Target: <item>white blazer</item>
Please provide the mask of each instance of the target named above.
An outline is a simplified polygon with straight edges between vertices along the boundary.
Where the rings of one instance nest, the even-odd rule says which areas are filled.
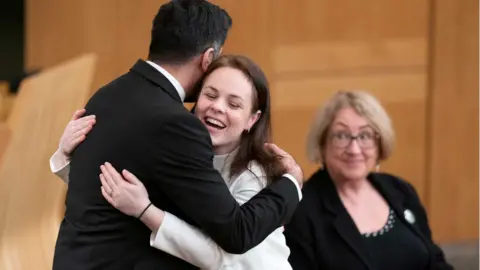
[[[150,246],[156,248],[186,261],[202,269],[243,270],[292,270],[288,260],[290,252],[283,234],[283,226],[273,232],[260,244],[243,254],[231,254],[226,252],[211,239],[197,228],[176,217],[176,216],[165,211],[165,217],[159,229],[151,234]],[[231,158],[227,155],[219,155],[214,157],[214,166],[222,175],[234,198],[242,205],[266,186],[266,177],[264,172],[258,164],[253,162],[249,165],[249,169],[230,180],[229,172]],[[51,171],[61,178],[68,185],[69,161],[58,151],[53,154],[50,160]]]

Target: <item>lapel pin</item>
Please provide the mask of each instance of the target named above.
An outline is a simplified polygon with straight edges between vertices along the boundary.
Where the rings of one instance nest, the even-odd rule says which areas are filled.
[[[415,217],[411,210],[407,209],[404,212],[404,216],[407,221],[411,224],[415,223]]]

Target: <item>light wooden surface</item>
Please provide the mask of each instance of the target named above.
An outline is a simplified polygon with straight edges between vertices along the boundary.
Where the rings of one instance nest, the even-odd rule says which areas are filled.
[[[10,89],[8,82],[4,81],[0,81],[0,122],[5,122],[7,116],[10,110],[11,106],[13,102],[13,98],[9,93],[9,87]],[[2,142],[0,141],[0,143],[4,143]]]
[[[92,55],[86,55],[44,70],[40,73],[25,80],[22,85],[7,123],[11,133],[11,137],[3,156],[3,160],[0,166],[0,269],[4,270],[31,269],[51,269],[54,247],[57,236],[59,223],[63,215],[65,190],[66,186],[49,171],[49,158],[58,146],[58,140],[75,109],[83,107],[90,92],[94,74],[96,57]]]
[[[479,222],[479,200],[478,196],[479,188],[479,137],[478,133],[479,127],[479,83],[479,54],[478,15],[479,5],[477,0],[446,0],[434,1],[432,8],[432,21],[433,27],[432,38],[430,94],[431,98],[429,109],[428,157],[430,164],[428,172],[429,186],[428,198],[430,218],[435,235],[441,236],[443,240],[463,240],[478,238]]]
[[[0,81],[0,94],[5,94],[7,93],[9,89],[9,85],[7,81]]]
[[[376,95],[392,117],[397,134],[397,142],[392,159],[381,165],[382,170],[401,176],[415,186],[430,215],[435,239],[442,241],[478,237],[478,205],[473,202],[478,200],[478,149],[475,145],[478,135],[477,93],[471,89],[478,89],[477,48],[478,35],[476,31],[478,16],[474,0],[447,0],[443,1],[415,0],[373,0],[368,3],[354,0],[212,0],[229,11],[234,21],[224,52],[244,54],[252,58],[262,66],[270,81],[273,99],[272,103],[275,141],[296,157],[308,176],[319,167],[307,161],[305,153],[306,134],[316,110],[329,95],[340,88],[364,89]],[[95,1],[27,0],[27,45],[26,64],[28,68],[47,67],[86,51],[93,51],[99,55],[98,71],[94,84],[95,89],[128,70],[137,59],[147,55],[152,18],[163,1],[143,0],[132,1],[116,0]],[[454,133],[466,139],[451,143]],[[455,113],[449,114],[451,108]]]
[[[10,111],[14,101],[14,96],[9,93],[10,86],[9,86],[8,82],[4,81],[0,81],[0,163],[1,165],[3,155],[6,148],[9,142],[11,134],[11,131],[6,122],[7,117]]]
[[[4,122],[0,122],[0,165],[2,162],[3,155],[6,149],[11,137],[11,131],[7,124]]]

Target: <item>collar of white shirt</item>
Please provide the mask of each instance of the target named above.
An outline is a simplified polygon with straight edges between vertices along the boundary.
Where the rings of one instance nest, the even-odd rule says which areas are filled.
[[[147,60],[146,62],[149,64],[165,76],[172,84],[177,91],[182,101],[183,102],[185,98],[185,91],[181,84],[180,83],[176,78],[163,68],[157,64],[151,61]]]

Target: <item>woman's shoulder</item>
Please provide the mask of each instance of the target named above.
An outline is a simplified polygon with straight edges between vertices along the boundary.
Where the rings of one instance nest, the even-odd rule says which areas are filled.
[[[266,173],[263,167],[257,161],[253,160],[254,161],[250,161],[247,167],[247,171],[252,175],[258,177],[265,177],[266,175]]]
[[[372,173],[375,179],[378,179],[378,182],[390,188],[402,193],[407,196],[413,196],[418,197],[417,191],[416,190],[414,186],[407,180],[399,176],[390,173],[382,172],[378,172],[376,173]]]
[[[251,161],[248,165],[246,169],[242,172],[238,174],[231,180],[233,181],[232,186],[234,185],[237,187],[239,187],[247,185],[252,187],[256,187],[261,190],[267,186],[267,178],[266,173],[262,166],[256,161]]]
[[[400,192],[409,197],[411,196],[418,197],[415,187],[411,183],[405,179],[399,176],[390,173],[380,172],[375,172],[370,174],[369,178],[371,177],[378,185],[385,189],[389,190],[393,192]],[[323,193],[328,192],[334,192],[334,188],[330,177],[328,173],[325,169],[321,168],[312,174],[304,185],[302,191],[304,195],[304,198],[312,197],[317,197],[319,192],[323,194]]]
[[[305,194],[303,195],[312,193],[312,195],[317,193],[317,191],[321,190],[325,191],[331,189],[331,185],[333,188],[333,184],[331,184],[331,180],[329,175],[327,171],[323,168],[319,168],[317,171],[313,172],[304,184],[302,191]]]

